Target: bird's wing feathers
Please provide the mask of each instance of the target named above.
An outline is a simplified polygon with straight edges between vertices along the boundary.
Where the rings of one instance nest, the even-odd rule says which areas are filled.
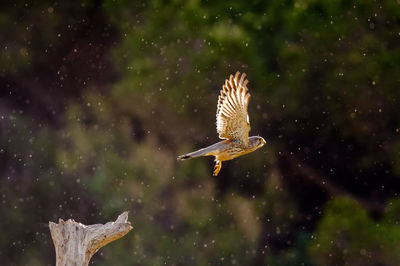
[[[231,139],[240,142],[246,146],[248,143],[248,136],[250,129],[249,119],[247,110],[250,97],[247,86],[248,81],[244,72],[240,77],[240,72],[236,72],[235,76],[231,75],[229,79],[224,84],[219,97],[218,102],[216,118],[217,131],[221,139]]]

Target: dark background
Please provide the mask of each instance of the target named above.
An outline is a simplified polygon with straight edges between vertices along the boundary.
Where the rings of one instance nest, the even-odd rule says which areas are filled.
[[[398,1],[291,0],[253,1],[102,1],[17,1],[0,3],[0,261],[5,265],[54,265],[55,254],[47,225],[48,221],[72,218],[85,224],[102,223],[113,220],[124,211],[128,210],[134,230],[122,239],[103,248],[92,260],[97,265],[400,265],[400,204],[398,192],[400,187],[400,5]],[[249,110],[253,135],[263,136],[268,143],[262,149],[224,164],[219,177],[212,177],[213,162],[209,157],[177,163],[176,156],[216,142],[215,118],[217,96],[224,80],[238,70],[248,74],[251,99]]]

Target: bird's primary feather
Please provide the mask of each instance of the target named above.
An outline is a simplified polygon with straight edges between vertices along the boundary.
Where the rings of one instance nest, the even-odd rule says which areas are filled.
[[[244,146],[248,146],[248,138],[250,127],[249,119],[247,110],[250,97],[247,86],[248,81],[244,72],[240,77],[240,72],[236,72],[235,76],[231,75],[229,79],[227,79],[221,91],[218,101],[216,120],[217,131],[221,139],[228,139],[236,141]]]

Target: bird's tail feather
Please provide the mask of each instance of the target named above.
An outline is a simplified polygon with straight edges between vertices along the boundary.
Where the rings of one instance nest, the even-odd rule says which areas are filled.
[[[178,160],[184,160],[193,158],[203,156],[207,156],[209,151],[208,151],[205,149],[200,149],[200,150],[189,153],[182,155],[178,156],[177,159]]]

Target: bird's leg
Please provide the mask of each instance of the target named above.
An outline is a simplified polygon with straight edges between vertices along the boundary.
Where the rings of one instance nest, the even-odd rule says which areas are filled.
[[[215,160],[215,163],[213,176],[217,176],[222,166],[222,162],[217,160]]]

